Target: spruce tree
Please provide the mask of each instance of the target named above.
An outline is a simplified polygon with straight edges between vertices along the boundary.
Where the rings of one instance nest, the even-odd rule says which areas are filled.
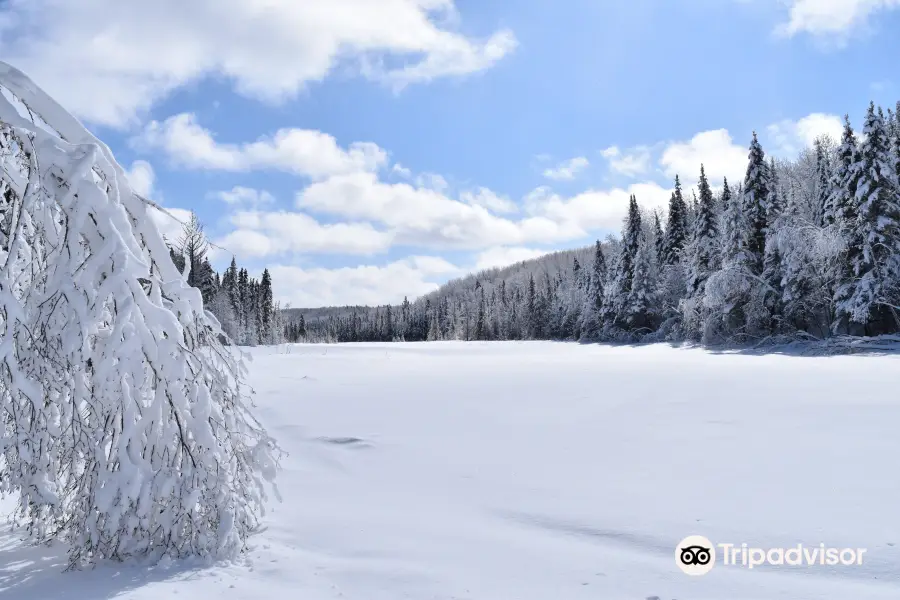
[[[874,103],[870,103],[864,127],[865,140],[860,146],[859,161],[856,167],[859,176],[855,199],[857,233],[853,237],[853,243],[859,243],[861,247],[850,254],[852,277],[846,284],[836,310],[840,316],[846,315],[850,322],[864,326],[866,334],[875,335],[898,330],[897,316],[890,307],[898,294],[897,259],[900,254],[900,203],[898,199],[898,185],[892,162],[887,132],[881,110],[876,111]]]
[[[665,263],[666,251],[666,238],[662,228],[659,213],[659,211],[654,211],[653,231],[653,235],[655,242],[655,249],[657,264],[662,265]]]
[[[635,264],[642,238],[642,220],[636,197],[632,195],[629,201],[629,208],[625,223],[622,243],[616,258],[616,265],[615,276],[611,285],[608,290],[609,301],[605,303],[605,311],[612,319],[614,324],[623,329],[628,329],[630,309],[628,305],[631,294],[635,271]]]
[[[837,156],[837,164],[832,176],[829,186],[829,193],[824,221],[828,224],[837,224],[840,230],[846,233],[855,226],[856,216],[855,198],[859,176],[858,168],[859,160],[857,139],[850,123],[849,116],[845,115],[845,121],[841,144],[838,149]]]
[[[652,247],[641,230],[638,245],[633,261],[634,266],[632,281],[627,299],[625,318],[628,328],[634,332],[644,334],[651,333],[656,327],[656,294],[657,284],[653,277],[653,261],[651,257]]]
[[[894,122],[894,130],[892,138],[893,162],[895,175],[899,183],[900,181],[900,101],[897,102],[897,111],[894,115],[893,124]]]
[[[534,338],[539,328],[538,322],[538,301],[533,273],[529,278],[528,291],[527,291],[525,311],[526,325],[527,336]]]
[[[836,228],[846,247],[836,266],[833,281],[835,311],[833,329],[834,333],[843,333],[858,332],[862,327],[850,319],[850,313],[843,308],[849,307],[849,301],[854,292],[855,275],[854,265],[858,263],[863,251],[863,242],[857,222],[858,213],[856,202],[856,196],[861,175],[860,169],[861,163],[857,139],[850,123],[849,116],[845,115],[845,121],[841,144],[838,150],[837,164],[831,182],[826,221]]]
[[[781,226],[782,208],[782,201],[774,157],[769,164],[769,189],[766,202],[766,241],[762,276],[769,287],[765,297],[765,306],[770,312],[773,330],[777,328],[783,311],[783,276],[782,253],[775,235]]]
[[[829,215],[828,205],[831,189],[830,174],[831,168],[825,152],[821,138],[815,139],[816,165],[816,183],[814,205],[816,221],[818,225],[823,226],[830,224],[833,220],[833,215]]]
[[[486,309],[484,287],[481,286],[475,330],[475,340],[486,340]]]
[[[585,303],[582,313],[583,317],[581,331],[581,338],[586,339],[594,339],[599,335],[602,324],[604,289],[606,278],[606,262],[600,241],[598,239],[595,244],[594,257],[589,280],[585,295]]]
[[[268,269],[264,269],[261,280],[259,292],[260,316],[260,321],[261,329],[260,333],[261,343],[268,344],[273,343],[271,332],[272,326],[274,319],[274,305],[272,283],[270,274]]]
[[[754,132],[750,147],[748,167],[744,181],[742,198],[741,202],[745,229],[744,233],[745,249],[748,255],[748,266],[753,274],[760,275],[762,271],[765,245],[768,198],[771,192],[769,177],[769,168],[765,160],[765,155],[761,146],[758,141],[756,132]]]
[[[250,344],[250,319],[251,315],[250,294],[248,273],[246,269],[242,268],[238,271],[237,288],[239,307],[240,329],[239,336],[241,344]]]
[[[680,259],[681,253],[688,238],[687,222],[688,218],[687,214],[688,209],[683,196],[679,178],[676,174],[675,185],[675,190],[670,198],[668,214],[668,220],[665,235],[664,260],[661,264],[674,265]]]
[[[714,197],[705,172],[705,168],[702,164],[698,187],[700,192],[690,248],[687,282],[689,296],[695,296],[699,294],[711,272],[718,268],[718,228]]]

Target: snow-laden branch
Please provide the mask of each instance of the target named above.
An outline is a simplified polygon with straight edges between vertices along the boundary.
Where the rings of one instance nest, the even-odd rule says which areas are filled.
[[[19,517],[37,542],[58,538],[71,544],[71,565],[90,560],[148,555],[227,557],[239,552],[263,513],[267,487],[278,467],[279,449],[253,415],[243,362],[219,342],[220,325],[205,312],[199,290],[189,287],[170,258],[167,246],[148,213],[150,203],[132,192],[124,172],[108,148],[19,71],[0,62],[0,160],[4,168],[0,188],[0,491],[19,494]]]

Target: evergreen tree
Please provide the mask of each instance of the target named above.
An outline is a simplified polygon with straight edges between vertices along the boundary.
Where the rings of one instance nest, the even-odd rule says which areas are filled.
[[[754,131],[749,154],[749,162],[743,186],[742,207],[745,230],[744,235],[744,248],[747,254],[748,266],[754,274],[759,275],[762,271],[765,248],[765,238],[767,222],[767,206],[771,189],[768,165],[765,160],[765,155]]]
[[[260,283],[259,296],[259,305],[261,332],[261,343],[265,344],[269,344],[273,343],[272,334],[273,324],[275,317],[272,284],[271,277],[268,269],[264,269]]]
[[[636,197],[632,195],[629,201],[629,207],[624,229],[622,243],[616,258],[616,267],[615,276],[609,290],[610,302],[604,302],[608,307],[606,312],[613,319],[613,324],[622,329],[626,330],[631,326],[629,316],[631,312],[629,305],[635,273],[635,261],[639,251],[642,238],[642,220]]]
[[[384,324],[384,328],[383,339],[386,341],[392,341],[394,336],[394,322],[391,306],[387,305],[385,309]]]
[[[892,137],[893,161],[895,175],[898,181],[900,181],[900,101],[897,102],[897,111],[894,115],[893,121],[894,125],[894,131]]]
[[[814,204],[816,221],[821,227],[833,222],[833,216],[828,209],[831,192],[831,186],[830,177],[831,167],[825,152],[821,138],[815,139],[816,165],[816,187]]]
[[[587,340],[594,339],[599,335],[602,324],[604,290],[606,279],[606,262],[601,243],[598,239],[595,244],[594,257],[589,280],[585,295],[585,304],[582,310],[583,317],[581,329],[581,337]]]
[[[718,247],[718,228],[714,197],[705,172],[705,168],[702,164],[698,187],[700,192],[690,248],[687,281],[688,292],[690,296],[695,296],[701,293],[703,287],[711,272],[717,270],[719,254]],[[725,189],[728,189],[726,180]]]
[[[765,305],[770,312],[772,330],[777,329],[781,320],[783,295],[783,275],[782,256],[776,234],[781,224],[782,210],[782,203],[775,161],[772,158],[769,168],[769,189],[766,204],[766,242],[762,278],[769,285],[765,298]]]
[[[632,284],[627,299],[625,320],[630,330],[644,334],[651,333],[655,328],[657,316],[654,309],[656,305],[655,298],[655,292],[657,285],[653,277],[653,270],[652,247],[641,231],[639,235],[639,241],[637,251],[634,257],[634,267]]]
[[[857,233],[853,237],[853,243],[860,243],[860,249],[851,253],[852,279],[845,284],[837,310],[839,316],[846,316],[850,322],[864,326],[866,334],[874,335],[897,330],[898,322],[890,307],[897,295],[900,282],[897,261],[900,254],[900,203],[898,199],[898,183],[892,164],[891,151],[882,112],[871,103],[867,113],[864,129],[865,139],[860,147],[858,163],[855,168],[859,175],[855,199]]]
[[[539,327],[537,323],[538,317],[538,301],[533,273],[529,279],[525,310],[525,317],[527,321],[527,330],[530,337],[535,338]]]
[[[662,228],[659,212],[654,210],[653,235],[655,243],[655,251],[657,264],[661,265],[665,264],[666,256],[666,238]]]
[[[857,139],[850,123],[849,116],[845,115],[845,121],[841,144],[838,149],[837,156],[837,164],[830,181],[827,203],[824,220],[826,224],[836,223],[841,231],[846,233],[855,227],[856,215],[855,199],[859,174],[857,167],[859,163]]]
[[[486,309],[484,287],[481,287],[475,328],[475,340],[486,340]]]
[[[832,177],[826,222],[833,223],[845,245],[845,252],[836,266],[833,281],[835,313],[833,328],[836,333],[849,333],[851,328],[857,332],[861,329],[859,324],[854,325],[846,308],[854,292],[854,285],[856,277],[854,266],[859,262],[863,252],[863,241],[861,231],[857,224],[858,213],[856,196],[861,176],[860,167],[862,163],[856,137],[850,123],[849,116],[845,115],[845,122],[841,145],[838,150],[837,166]]]
[[[683,249],[688,238],[688,209],[683,196],[679,178],[676,174],[675,183],[675,190],[670,198],[668,214],[668,220],[665,235],[664,258],[661,264],[673,265],[679,260]]]

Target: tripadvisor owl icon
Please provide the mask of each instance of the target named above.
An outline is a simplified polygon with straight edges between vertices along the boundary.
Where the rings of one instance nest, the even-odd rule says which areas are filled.
[[[693,535],[686,538],[679,543],[676,547],[675,554],[676,562],[680,569],[685,573],[692,576],[697,576],[704,575],[712,569],[715,563],[715,548],[710,540],[702,536]]]

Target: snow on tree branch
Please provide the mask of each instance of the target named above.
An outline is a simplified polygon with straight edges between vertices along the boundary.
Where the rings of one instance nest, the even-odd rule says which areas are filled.
[[[168,248],[148,214],[148,204],[132,192],[124,172],[108,148],[18,70],[0,62],[0,271],[0,492],[19,495],[17,517],[37,543],[60,539],[70,544],[70,564],[145,556],[228,558],[240,551],[263,515],[268,490],[273,490],[281,450],[254,416],[242,359],[221,344],[219,324],[204,311],[200,291],[190,286],[172,262]]]

